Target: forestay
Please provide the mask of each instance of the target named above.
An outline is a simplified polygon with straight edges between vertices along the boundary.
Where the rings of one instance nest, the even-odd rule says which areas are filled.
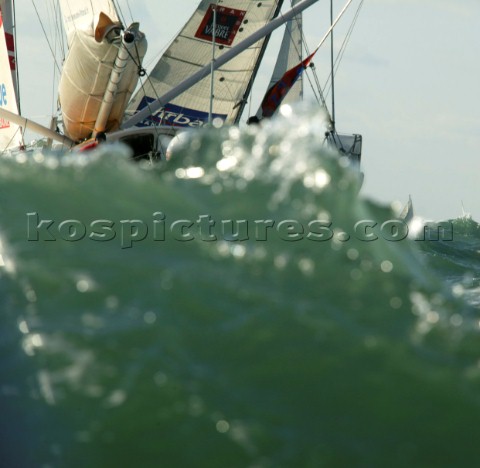
[[[157,98],[167,92],[185,78],[192,75],[211,61],[213,40],[213,9],[217,3],[207,0],[203,0],[183,29],[164,54],[152,71],[148,80],[132,99],[127,111],[130,116],[146,107]],[[250,83],[254,76],[266,39],[262,39],[217,70],[214,77],[213,119],[219,118],[228,123],[233,123],[237,120],[244,104]],[[217,58],[270,21],[278,13],[283,0],[272,0],[259,2],[250,0],[227,0],[218,2],[217,8],[215,38],[215,54]],[[143,126],[171,125],[177,127],[198,127],[207,122],[209,113],[211,92],[211,77],[206,77],[149,117],[136,125]]]

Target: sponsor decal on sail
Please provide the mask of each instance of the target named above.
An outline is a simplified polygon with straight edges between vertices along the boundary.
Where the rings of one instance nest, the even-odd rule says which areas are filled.
[[[232,44],[245,16],[246,12],[247,11],[217,6],[215,41],[217,44],[230,45]],[[205,15],[202,22],[194,37],[212,42],[213,34],[214,5],[211,4]]]
[[[168,104],[141,122],[136,125],[140,127],[146,127],[164,125],[168,125],[176,127],[199,127],[208,122],[209,113],[178,106],[172,104]],[[156,100],[150,97],[145,96],[142,99],[137,109],[137,112],[148,106],[149,102],[150,103]],[[223,120],[227,119],[227,115],[223,114],[212,114],[213,119],[219,118]]]

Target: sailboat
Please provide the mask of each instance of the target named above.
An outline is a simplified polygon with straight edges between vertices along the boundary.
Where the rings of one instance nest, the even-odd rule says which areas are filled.
[[[272,31],[286,22],[286,28],[269,90],[299,64],[303,72],[301,12],[319,0],[294,0],[290,10],[280,16],[283,0],[266,0],[258,3],[247,0],[202,0],[185,25],[147,76],[142,64],[148,43],[137,22],[125,27],[115,1],[111,0],[59,0],[69,51],[63,67],[59,86],[60,122],[63,133],[40,126],[19,116],[15,97],[14,75],[0,77],[6,86],[0,109],[4,123],[10,124],[10,133],[0,129],[0,148],[19,146],[24,143],[12,136],[22,137],[21,127],[26,125],[65,145],[85,149],[93,148],[102,141],[122,141],[132,148],[135,158],[164,159],[171,139],[181,131],[198,128],[216,122],[235,125],[239,123],[249,97]],[[342,137],[337,134],[332,119],[326,141],[359,162],[361,153],[361,137],[357,135]],[[282,100],[296,100],[303,94],[300,72]],[[13,0],[0,0],[1,15],[13,17]],[[9,51],[0,44],[0,59],[6,59]]]

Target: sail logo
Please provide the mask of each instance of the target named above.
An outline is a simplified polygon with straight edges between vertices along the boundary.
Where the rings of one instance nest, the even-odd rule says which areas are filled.
[[[175,105],[171,104],[168,104],[141,122],[136,125],[140,127],[150,127],[163,125],[188,128],[201,127],[208,121],[209,115],[208,113]],[[137,113],[146,107],[152,102],[156,99],[145,96],[142,99],[137,109]],[[212,119],[218,119],[225,120],[228,115],[222,114],[212,114]]]
[[[217,7],[216,14],[215,41],[217,44],[230,45],[232,44],[241,25],[247,11],[223,7]],[[214,6],[211,4],[205,15],[200,26],[196,32],[195,37],[212,42],[213,36],[214,10]]]
[[[1,83],[0,86],[0,106],[3,107],[7,105],[7,94],[6,87],[4,83]]]
[[[4,83],[0,83],[0,107],[5,107],[7,104],[7,94],[6,87]],[[10,128],[10,122],[2,118],[0,118],[0,129]]]

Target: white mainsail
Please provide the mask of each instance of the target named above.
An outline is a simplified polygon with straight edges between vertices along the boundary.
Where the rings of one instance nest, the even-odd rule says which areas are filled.
[[[5,37],[5,31],[3,21],[2,11],[0,11],[0,107],[18,115],[18,109],[15,89],[12,76],[10,64],[9,54]],[[0,151],[11,148],[15,148],[23,145],[22,130],[19,126],[5,119],[0,117]]]
[[[220,2],[202,0],[196,11],[153,69],[148,80],[136,94],[129,105],[127,112],[130,116],[145,108],[159,96],[163,95],[187,77],[192,75],[211,61],[212,57],[213,29],[213,8],[216,8],[215,53],[217,58],[270,21],[278,13],[282,0],[269,0],[260,2],[248,0],[227,0]],[[215,74],[213,110],[212,117],[231,123],[235,122],[244,104],[248,88],[256,69],[266,39],[262,39],[217,70]],[[177,127],[198,127],[208,121],[211,92],[211,77],[206,77],[149,117],[136,125],[143,126],[170,125]]]
[[[147,46],[145,36],[139,31],[137,22],[124,31],[119,21],[113,3],[109,0],[98,0],[94,3],[89,0],[60,0],[69,46],[69,52],[63,67],[59,87],[59,99],[61,107],[65,134],[77,142],[100,132],[113,131],[119,127],[129,100],[136,86]]]

